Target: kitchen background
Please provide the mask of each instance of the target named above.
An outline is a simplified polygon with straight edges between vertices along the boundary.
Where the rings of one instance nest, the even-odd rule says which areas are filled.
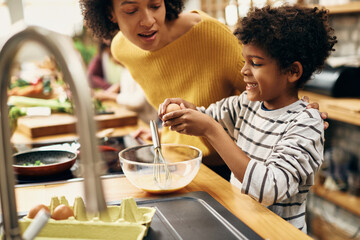
[[[351,114],[341,120],[336,116],[330,114],[329,119],[330,126],[326,133],[326,141],[325,162],[322,170],[318,176],[317,186],[321,186],[320,190],[315,191],[309,196],[308,213],[309,234],[316,239],[360,239],[360,207],[359,203],[360,195],[360,126],[359,122],[360,116],[360,105],[357,100],[360,96],[360,89],[356,87],[354,96],[356,104],[345,101],[342,107],[352,112]],[[192,9],[201,9],[227,25],[232,29],[239,17],[245,16],[251,6],[261,7],[265,4],[277,5],[286,2],[290,4],[298,3],[310,5],[319,4],[328,7],[330,11],[330,22],[335,31],[339,41],[333,54],[327,63],[338,70],[347,67],[359,70],[360,64],[360,1],[336,0],[319,1],[315,0],[291,0],[287,1],[273,0],[188,0],[185,11]],[[12,24],[20,19],[24,19],[25,23],[29,25],[37,25],[72,37],[76,47],[82,55],[86,65],[96,52],[96,44],[83,26],[83,20],[77,0],[0,0],[0,46],[11,30]],[[346,83],[348,88],[359,86],[360,74],[355,74]],[[327,100],[334,102],[340,102],[328,90],[325,94]],[[328,84],[334,87],[338,77],[334,77]],[[340,201],[330,197],[335,193],[340,193]]]

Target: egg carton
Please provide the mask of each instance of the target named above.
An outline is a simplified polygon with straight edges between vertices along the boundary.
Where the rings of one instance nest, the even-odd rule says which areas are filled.
[[[83,199],[80,197],[75,198],[73,206],[70,206],[67,200],[64,196],[59,197],[53,197],[49,206],[50,213],[53,214],[55,208],[61,204],[68,206],[72,209],[74,215],[64,220],[57,220],[50,218],[48,222],[35,239],[41,240],[42,239],[105,239],[120,239],[125,240],[129,239],[133,240],[134,239],[138,240],[142,239],[146,236],[156,209],[151,207],[138,207],[134,199],[132,198],[126,198],[122,200],[120,206],[114,205],[107,206],[107,211],[99,214],[95,214],[87,213]],[[33,220],[27,215],[19,220],[19,225],[23,233]]]

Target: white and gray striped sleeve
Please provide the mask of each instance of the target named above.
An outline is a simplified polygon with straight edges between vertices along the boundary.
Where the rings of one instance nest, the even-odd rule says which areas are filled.
[[[234,135],[235,125],[238,120],[239,113],[241,108],[241,99],[247,96],[243,96],[242,95],[238,96],[233,96],[226,98],[223,99],[217,102],[212,104],[207,108],[202,107],[198,108],[198,110],[210,116],[220,123],[227,133],[235,140]]]
[[[313,184],[315,174],[319,168],[323,160],[324,136],[324,128],[323,123],[318,112],[312,109],[308,109],[301,114],[293,123],[291,123],[280,141],[274,146],[272,151],[268,158],[263,162],[252,159],[249,163],[243,180],[242,191],[256,199],[264,205],[268,206],[285,200],[297,194],[300,190],[309,189]]]

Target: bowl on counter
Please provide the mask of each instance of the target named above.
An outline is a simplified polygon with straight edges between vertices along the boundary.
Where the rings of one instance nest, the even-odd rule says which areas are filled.
[[[34,177],[41,176],[48,176],[56,174],[69,170],[75,164],[77,157],[77,153],[71,151],[54,149],[55,150],[45,149],[34,149],[18,153],[13,155],[13,167],[16,174],[20,176]]]
[[[163,194],[173,192],[183,188],[187,185],[194,179],[198,172],[202,161],[202,152],[197,148],[192,146],[179,144],[161,144],[161,151],[166,161],[170,173],[170,177],[166,185],[167,186],[157,184],[154,180],[154,172],[157,166],[158,167],[162,176],[165,176],[164,164],[154,164],[154,148],[152,144],[144,145],[127,148],[121,151],[119,154],[120,161],[122,169],[125,175],[130,182],[137,187],[145,191],[156,194]]]

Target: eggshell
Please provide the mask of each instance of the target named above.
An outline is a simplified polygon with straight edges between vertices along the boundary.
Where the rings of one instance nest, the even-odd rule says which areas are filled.
[[[179,110],[181,109],[179,105],[175,103],[171,103],[167,105],[166,109],[166,113],[169,113],[174,111]]]
[[[48,212],[50,213],[50,212],[49,208],[46,205],[40,204],[38,205],[37,205],[30,210],[28,214],[28,217],[32,219],[35,218],[35,217],[40,210],[43,209]]]
[[[56,220],[63,220],[67,219],[72,216],[74,216],[74,213],[72,209],[68,206],[64,204],[61,204],[55,208],[53,213],[51,217]]]

